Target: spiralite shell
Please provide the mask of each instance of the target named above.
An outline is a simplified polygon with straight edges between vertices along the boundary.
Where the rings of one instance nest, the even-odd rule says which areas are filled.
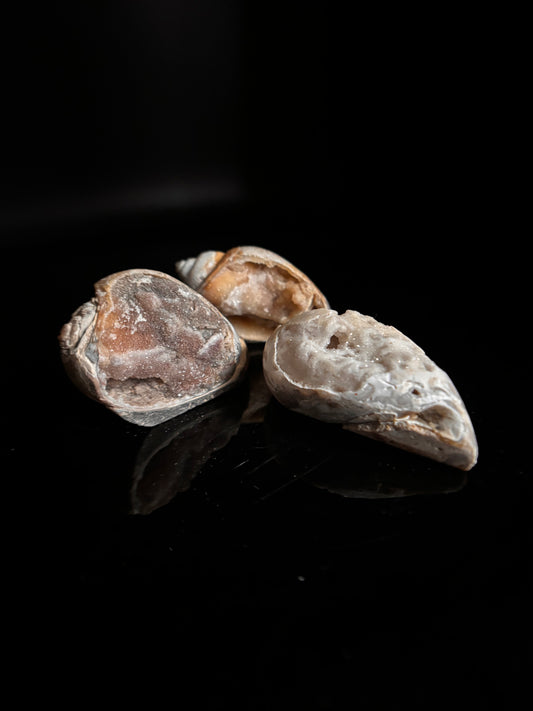
[[[470,470],[477,461],[478,449],[473,426],[464,404],[449,376],[425,355],[424,351],[398,330],[352,310],[341,315],[331,309],[320,309],[301,314],[277,329],[264,345],[263,362],[265,379],[274,396],[284,405],[293,410],[324,421],[340,423],[347,429],[464,470]]]
[[[238,380],[246,364],[247,348],[230,323],[207,299],[177,279],[164,273],[146,269],[131,269],[108,276],[95,283],[95,297],[77,309],[59,335],[61,358],[70,377],[85,394],[105,405],[125,420],[143,426],[156,425],[213,398],[229,388]]]
[[[175,264],[178,276],[218,307],[233,324],[241,337],[250,342],[264,342],[279,324],[285,323],[301,312],[330,306],[326,298],[309,277],[284,258],[269,250],[254,246],[239,246],[226,252],[212,251],[203,252],[195,258],[184,259]]]

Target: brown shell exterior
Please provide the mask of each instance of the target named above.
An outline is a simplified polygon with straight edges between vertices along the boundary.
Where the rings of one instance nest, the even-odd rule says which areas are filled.
[[[240,246],[223,253],[216,265],[199,286],[198,291],[219,309],[232,323],[241,337],[250,342],[264,342],[279,324],[286,322],[299,313],[309,310],[328,306],[328,301],[324,295],[305,273],[295,267],[292,263],[275,253],[260,247],[250,246]]]

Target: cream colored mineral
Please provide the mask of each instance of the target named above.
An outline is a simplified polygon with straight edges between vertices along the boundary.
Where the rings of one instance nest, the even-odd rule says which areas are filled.
[[[464,470],[472,469],[477,460],[478,448],[471,420],[463,402],[450,377],[429,358],[420,347],[398,330],[352,310],[340,314],[330,309],[324,308],[300,314],[276,329],[265,344],[263,362],[265,379],[274,396],[288,408],[325,422],[340,423],[347,429]]]
[[[217,307],[232,322],[240,336],[249,342],[264,342],[278,325],[286,322],[300,312],[329,306],[326,299],[309,277],[287,260],[272,251],[253,246],[234,247],[226,252],[209,251],[201,253],[198,257],[178,261],[175,266],[178,277],[197,290]]]

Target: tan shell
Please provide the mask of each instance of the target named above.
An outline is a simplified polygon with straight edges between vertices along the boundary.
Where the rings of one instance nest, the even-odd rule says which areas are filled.
[[[67,372],[82,392],[102,403],[126,420],[144,426],[156,425],[213,398],[229,388],[238,380],[246,364],[247,348],[227,319],[206,299],[188,286],[167,274],[147,269],[132,269],[110,275],[95,284],[95,297],[78,308],[59,335],[61,356]]]
[[[471,469],[477,461],[478,448],[470,417],[451,379],[412,341],[393,327],[383,325],[371,317],[350,310],[342,315],[330,309],[320,309],[301,314],[277,329],[265,344],[263,362],[265,379],[274,396],[286,407],[320,420],[341,423],[345,428],[465,470]]]
[[[179,261],[175,264],[178,276],[209,300],[232,322],[241,337],[252,342],[264,342],[278,325],[286,322],[299,313],[318,308],[329,307],[326,298],[309,278],[292,264],[274,252],[256,246],[240,246],[225,252],[210,251],[201,253],[198,257]]]

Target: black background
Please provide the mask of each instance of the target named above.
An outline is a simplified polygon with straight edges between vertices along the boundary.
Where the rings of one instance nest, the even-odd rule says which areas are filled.
[[[86,699],[156,698],[164,689],[167,701],[182,704],[192,689],[195,707],[232,709],[434,707],[462,700],[478,704],[495,698],[508,707],[523,681],[527,660],[526,612],[530,479],[517,407],[527,364],[508,315],[517,302],[516,249],[501,136],[501,105],[505,102],[498,36],[480,17],[359,14],[352,18],[318,4],[254,6],[205,0],[196,3],[142,2],[25,5],[6,15],[3,74],[2,232],[6,495],[6,588],[14,601],[5,607],[17,630],[9,647],[14,665],[44,697],[76,704]],[[222,249],[253,243],[278,252],[309,274],[339,312],[351,307],[403,330],[452,376],[472,417],[480,445],[479,464],[467,475],[295,415],[270,402],[263,422],[244,425],[199,468],[187,489],[147,515],[130,511],[134,466],[149,431],[128,424],[74,390],[58,361],[57,334],[100,277],[125,268],[144,267],[173,273],[174,261],[210,249]],[[237,419],[247,385],[205,411]],[[378,490],[412,495],[367,498]]]

